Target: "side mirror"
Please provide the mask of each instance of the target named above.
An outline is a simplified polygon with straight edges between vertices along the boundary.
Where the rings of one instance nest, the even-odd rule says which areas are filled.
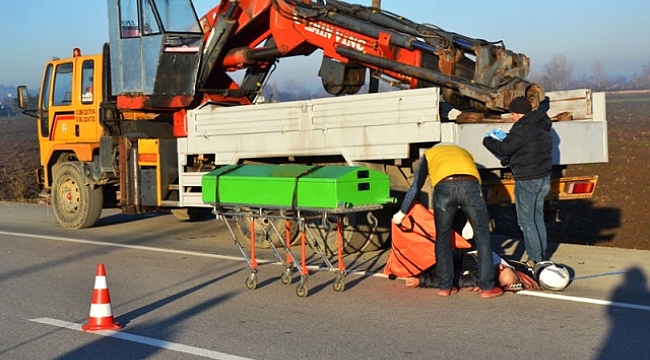
[[[17,92],[18,106],[20,109],[24,109],[28,108],[29,104],[29,97],[28,93],[27,88],[26,86],[18,86],[17,88]]]

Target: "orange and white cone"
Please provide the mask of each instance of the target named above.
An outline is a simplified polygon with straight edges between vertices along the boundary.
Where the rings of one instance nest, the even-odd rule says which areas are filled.
[[[88,323],[81,326],[84,331],[109,330],[121,329],[121,325],[113,320],[109,291],[107,286],[106,275],[104,264],[99,263],[97,267],[96,275]]]

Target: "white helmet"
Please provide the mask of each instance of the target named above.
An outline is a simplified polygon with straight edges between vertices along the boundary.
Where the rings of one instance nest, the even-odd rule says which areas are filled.
[[[570,275],[568,270],[565,266],[548,261],[544,261],[536,264],[535,274],[541,287],[553,291],[559,291],[565,289],[569,283],[570,279]]]
[[[536,263],[533,268],[533,274],[536,280],[539,281],[539,276],[542,270],[547,267],[555,264],[551,261],[545,260],[546,261],[541,261]]]

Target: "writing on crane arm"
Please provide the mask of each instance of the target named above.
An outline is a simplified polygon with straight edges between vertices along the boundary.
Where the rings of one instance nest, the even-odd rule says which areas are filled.
[[[352,48],[358,51],[365,51],[366,45],[367,44],[366,40],[356,37],[327,25],[319,23],[307,22],[304,27],[306,31],[327,39],[334,39],[335,42]]]

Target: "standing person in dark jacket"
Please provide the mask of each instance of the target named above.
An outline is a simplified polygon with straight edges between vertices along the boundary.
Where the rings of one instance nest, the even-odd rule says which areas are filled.
[[[523,234],[526,251],[528,255],[527,265],[532,266],[536,263],[546,259],[547,232],[544,220],[544,201],[550,190],[550,178],[552,171],[552,140],[550,132],[552,125],[551,121],[545,112],[538,109],[533,112],[530,102],[524,97],[516,97],[509,105],[511,116],[515,123],[504,139],[500,140],[487,136],[483,139],[483,145],[494,154],[505,158],[504,162],[511,168],[515,182],[515,202],[519,226]]]

